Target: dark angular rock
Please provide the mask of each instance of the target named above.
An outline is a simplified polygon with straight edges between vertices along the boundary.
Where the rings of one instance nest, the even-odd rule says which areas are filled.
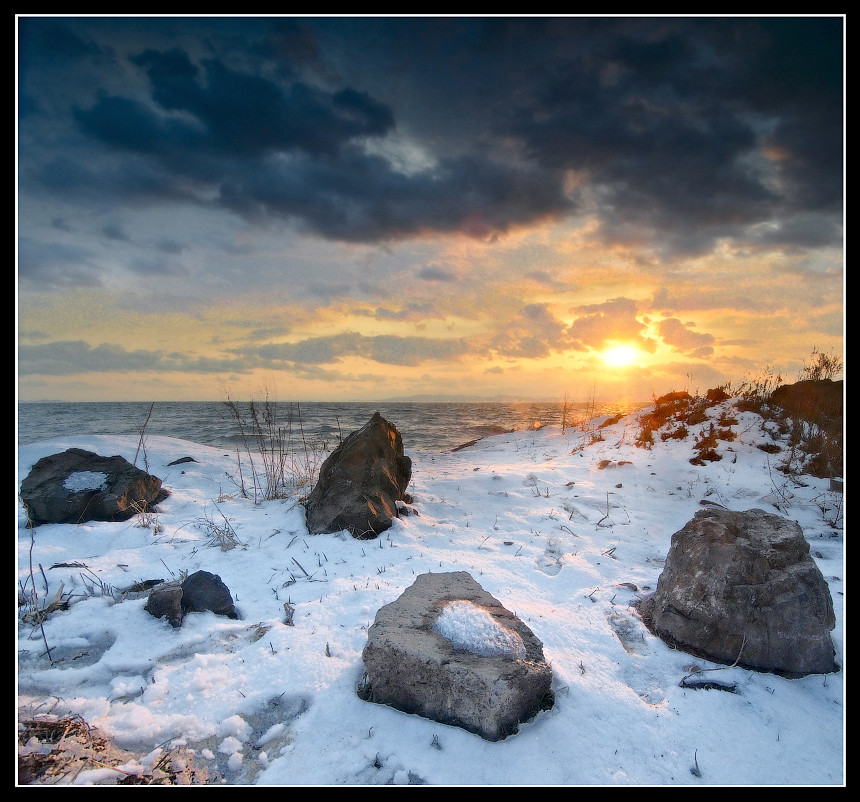
[[[809,554],[809,546],[798,523],[757,509],[741,512],[712,508],[698,511],[693,519],[672,536],[671,546],[654,594],[641,602],[638,609],[649,629],[675,648],[718,662],[793,677],[838,671],[830,631],[836,626],[833,605],[827,583]]]
[[[411,460],[404,455],[401,435],[395,427],[376,412],[365,426],[349,435],[329,456],[322,465],[318,481],[306,502],[308,531],[313,534],[329,533],[347,530],[357,539],[371,539],[390,527],[397,514],[397,502],[406,500],[406,489],[411,478]]]
[[[552,670],[544,657],[542,643],[521,620],[501,605],[466,572],[420,574],[397,600],[379,609],[363,652],[367,681],[358,689],[361,698],[473,732],[490,741],[498,741],[517,732],[520,724],[552,706]]]
[[[218,575],[202,570],[190,575],[181,583],[182,595],[181,605],[183,613],[209,611],[234,619],[238,618],[230,591]]]
[[[150,510],[169,495],[159,479],[136,467],[120,456],[105,457],[83,449],[73,448],[38,460],[21,484],[20,495],[33,524],[58,523],[79,523],[89,521],[120,521],[129,519],[142,510]]]
[[[173,627],[181,627],[183,613],[181,604],[183,593],[180,582],[168,582],[155,586],[151,590],[144,609],[156,618],[166,618]]]

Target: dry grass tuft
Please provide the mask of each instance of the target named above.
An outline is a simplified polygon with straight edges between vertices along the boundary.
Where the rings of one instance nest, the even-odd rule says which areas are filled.
[[[56,716],[49,714],[18,715],[18,752],[17,775],[18,785],[68,785],[83,781],[88,784],[105,785],[187,785],[206,784],[207,778],[206,770],[192,765],[193,755],[182,749],[156,750],[145,758],[118,748],[78,716]]]
[[[237,448],[238,484],[241,494],[247,498],[253,497],[255,503],[266,500],[282,499],[310,492],[328,447],[326,443],[318,444],[312,443],[305,434],[299,405],[288,404],[285,422],[280,422],[278,404],[267,395],[262,402],[251,401],[244,407],[228,398],[224,403],[239,433],[244,449],[244,456]],[[243,457],[247,462],[248,469],[243,469]],[[250,491],[245,481],[251,484]]]

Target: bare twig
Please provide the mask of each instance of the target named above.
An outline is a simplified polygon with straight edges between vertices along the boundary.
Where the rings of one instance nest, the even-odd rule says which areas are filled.
[[[735,660],[731,665],[725,666],[721,666],[708,669],[697,669],[696,671],[692,671],[683,677],[679,684],[679,686],[683,687],[688,679],[695,674],[698,674],[729,669],[737,666],[742,654],[746,641],[746,635],[744,635],[740,649]]]
[[[698,764],[697,759],[697,749],[694,752],[694,767],[690,769],[691,773],[692,774],[697,777],[701,777],[701,771]]]
[[[292,556],[292,560],[299,568],[306,577],[310,578],[310,576],[305,570],[299,562],[293,557]]]
[[[146,461],[144,442],[146,429],[154,407],[154,401],[150,407],[148,414],[140,431],[140,436],[136,453],[133,465],[136,466],[137,457],[142,447],[144,447],[144,460]]]

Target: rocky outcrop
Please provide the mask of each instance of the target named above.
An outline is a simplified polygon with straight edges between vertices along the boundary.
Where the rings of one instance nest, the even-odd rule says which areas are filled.
[[[838,670],[830,631],[836,626],[833,605],[827,583],[810,555],[809,546],[798,523],[757,509],[740,512],[718,509],[699,510],[693,519],[672,536],[671,546],[654,594],[641,602],[638,609],[649,629],[675,648],[718,662],[794,677]]]
[[[142,511],[148,511],[169,495],[159,479],[136,467],[120,456],[105,457],[83,449],[71,448],[64,452],[45,457],[38,461],[21,484],[20,494],[32,524],[61,523],[80,523],[88,521],[118,521],[127,520]]]
[[[175,627],[179,627],[187,613],[209,611],[234,619],[238,618],[230,592],[220,576],[203,570],[190,575],[183,581],[168,582],[155,586],[151,591],[145,606],[146,611],[158,618],[165,618]]]
[[[406,500],[406,489],[411,478],[411,460],[404,455],[401,435],[396,428],[377,412],[364,427],[352,433],[330,454],[321,467],[318,481],[306,502],[308,531],[312,534],[330,533],[347,530],[357,539],[370,539],[389,528],[397,513],[397,502]]]
[[[834,381],[830,379],[811,380],[811,379],[777,387],[770,396],[770,403],[780,407],[790,414],[826,427],[836,427],[841,428],[843,415],[843,381]]]
[[[363,652],[366,677],[358,692],[362,698],[450,725],[459,726],[492,742],[516,733],[521,724],[552,705],[552,671],[544,656],[541,642],[524,623],[487,592],[466,572],[420,574],[397,600],[379,609]]]

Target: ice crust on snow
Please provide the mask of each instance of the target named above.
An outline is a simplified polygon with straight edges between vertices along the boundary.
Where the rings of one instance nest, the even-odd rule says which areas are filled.
[[[435,621],[434,628],[436,632],[452,642],[456,648],[460,648],[480,656],[510,655],[521,660],[525,655],[525,647],[519,635],[503,627],[483,608],[471,602],[463,600],[448,603]]]

